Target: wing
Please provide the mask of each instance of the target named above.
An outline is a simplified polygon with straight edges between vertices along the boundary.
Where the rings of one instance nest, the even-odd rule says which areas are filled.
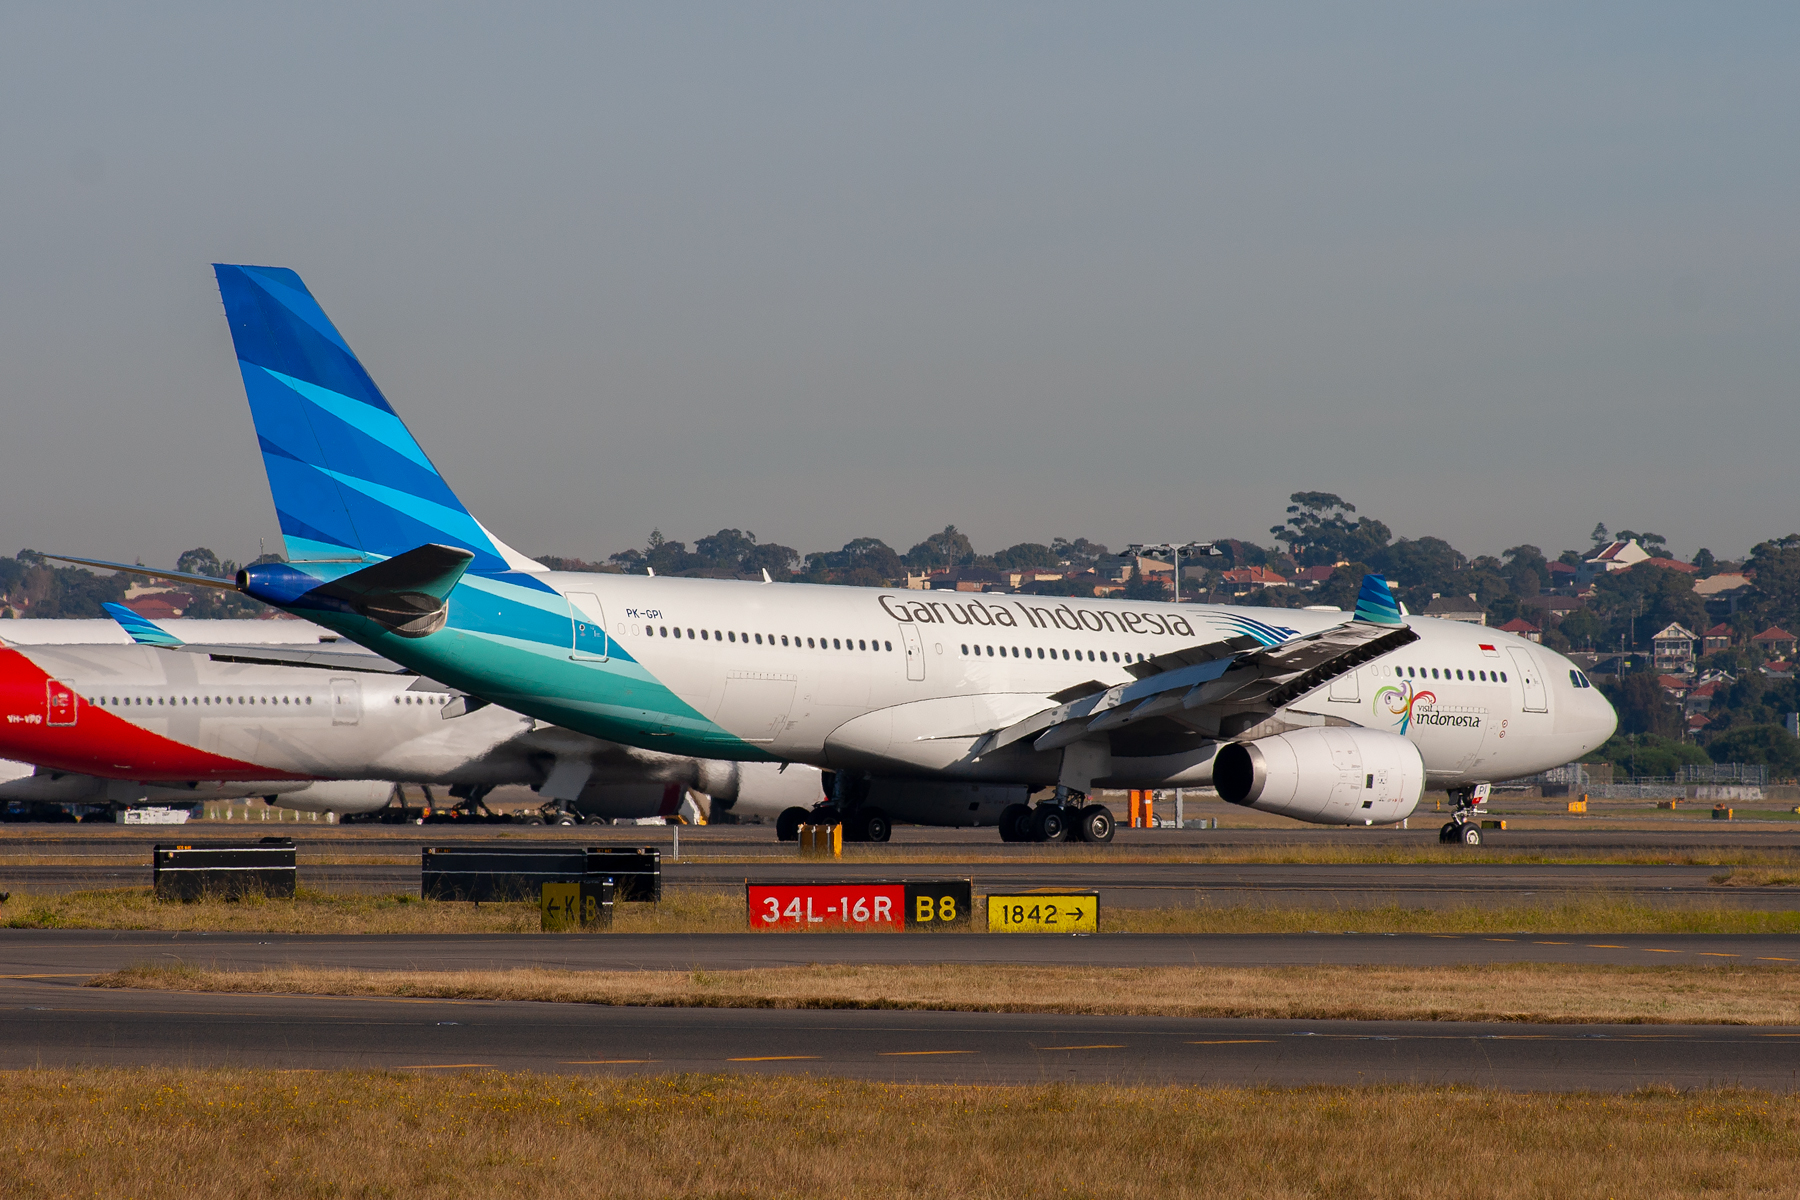
[[[1417,640],[1418,635],[1405,624],[1382,576],[1367,576],[1354,617],[1342,625],[1268,646],[1246,636],[1188,648],[1133,665],[1134,681],[1066,701],[989,735],[973,748],[978,757],[1030,738],[1033,750],[1050,751],[1097,734],[1128,730],[1146,735],[1145,753],[1156,753],[1156,742],[1168,742],[1171,750],[1198,737],[1233,736],[1276,714],[1283,706],[1363,664]]]

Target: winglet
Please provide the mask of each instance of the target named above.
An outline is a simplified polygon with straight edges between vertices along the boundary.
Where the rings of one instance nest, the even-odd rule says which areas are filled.
[[[123,605],[111,602],[103,602],[102,607],[124,630],[136,644],[167,648],[180,648],[184,643],[159,625]]]
[[[1400,609],[1384,577],[1377,574],[1369,574],[1364,577],[1356,603],[1354,620],[1381,625],[1399,625],[1403,623]]]

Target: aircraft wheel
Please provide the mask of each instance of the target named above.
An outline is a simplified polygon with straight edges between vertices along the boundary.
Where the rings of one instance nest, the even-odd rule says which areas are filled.
[[[1030,840],[1029,824],[1032,810],[1026,804],[1010,804],[1002,811],[998,823],[1001,840],[1005,842],[1020,842]]]
[[[857,819],[860,835],[858,840],[879,843],[886,843],[891,835],[891,821],[883,811],[877,808],[867,808],[859,813]]]
[[[521,816],[520,820],[523,824],[540,826],[545,823],[542,815],[534,812]]]
[[[1472,824],[1467,824],[1462,829],[1460,836],[1461,844],[1469,846],[1478,846],[1482,844],[1482,832],[1479,826]]]
[[[799,825],[809,822],[810,810],[796,806],[786,809],[780,813],[776,822],[776,830],[778,841],[789,842],[797,841]]]
[[[567,812],[561,812],[551,819],[552,824],[563,827],[571,827],[578,824],[578,820],[575,814]]]
[[[1448,844],[1454,844],[1460,841],[1458,826],[1453,822],[1445,824],[1440,831],[1439,843]]]
[[[1102,804],[1092,804],[1080,810],[1076,827],[1080,834],[1081,840],[1096,843],[1108,843],[1114,839],[1115,820],[1110,810]]]
[[[1043,842],[1060,842],[1067,839],[1070,831],[1069,822],[1066,815],[1060,807],[1055,805],[1039,805],[1033,816],[1031,826],[1033,840]]]

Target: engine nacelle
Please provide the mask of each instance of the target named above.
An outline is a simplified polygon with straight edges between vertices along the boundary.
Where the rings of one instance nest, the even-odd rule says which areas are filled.
[[[311,783],[300,790],[264,797],[276,806],[307,812],[333,812],[341,814],[362,814],[378,811],[386,807],[394,793],[395,785],[388,781],[354,780],[335,780]]]
[[[789,807],[811,808],[825,797],[819,768],[798,763],[744,763],[704,759],[698,760],[695,789],[708,795],[715,807],[742,816],[761,816],[772,820]]]
[[[1395,823],[1410,815],[1424,792],[1425,768],[1416,745],[1398,734],[1354,728],[1321,726],[1222,747],[1213,765],[1213,782],[1221,797],[1229,802],[1314,823],[1350,825]]]

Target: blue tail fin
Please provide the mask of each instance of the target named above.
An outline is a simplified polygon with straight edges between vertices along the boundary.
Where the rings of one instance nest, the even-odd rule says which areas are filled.
[[[455,496],[296,273],[282,268],[215,264],[215,270],[290,561],[382,560],[430,543],[463,548],[475,556],[470,569],[480,572],[536,567],[495,541]]]
[[[102,606],[105,612],[119,624],[136,644],[167,648],[177,648],[185,644],[156,623],[124,606],[113,602],[103,602]]]
[[[1383,575],[1369,574],[1364,576],[1355,609],[1354,620],[1383,625],[1399,625],[1403,623],[1400,609]]]

